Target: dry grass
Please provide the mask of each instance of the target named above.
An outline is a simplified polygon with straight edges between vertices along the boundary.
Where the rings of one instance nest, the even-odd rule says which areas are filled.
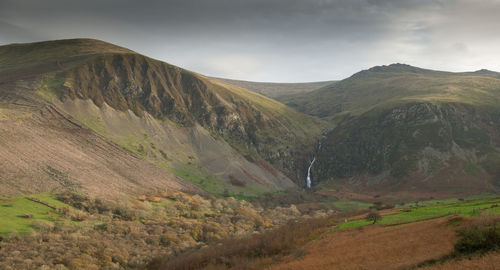
[[[445,270],[468,269],[489,269],[491,270],[500,269],[500,252],[495,252],[493,253],[489,253],[483,256],[479,256],[475,257],[452,260],[446,262],[442,264],[438,264],[427,267],[421,268],[419,269],[432,270]]]
[[[440,219],[392,227],[381,227],[377,226],[338,231],[327,235],[319,241],[309,243],[304,248],[306,255],[299,259],[289,256],[281,263],[268,268],[273,270],[290,269],[395,269],[410,267],[427,260],[438,259],[452,252],[455,239],[455,228],[448,225],[448,219]]]

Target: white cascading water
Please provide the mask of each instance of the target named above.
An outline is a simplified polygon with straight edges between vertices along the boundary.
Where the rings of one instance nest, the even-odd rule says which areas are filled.
[[[316,159],[316,157],[314,157],[308,169],[306,181],[306,184],[307,188],[311,188],[311,182],[312,184],[311,177],[311,168],[313,165]]]
[[[306,186],[309,190],[311,187],[312,182],[311,173],[311,169],[313,165],[316,160],[316,158],[314,155],[313,159],[310,164],[308,168],[306,180]],[[322,142],[322,140],[326,139],[326,135],[324,133],[322,139],[318,143],[317,151],[321,150]]]

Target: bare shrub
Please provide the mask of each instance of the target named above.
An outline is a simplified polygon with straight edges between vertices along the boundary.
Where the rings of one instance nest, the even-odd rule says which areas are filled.
[[[35,220],[34,222],[33,220],[32,226],[37,230],[43,233],[47,233],[53,231],[55,226],[54,225],[53,223],[48,221],[42,220]]]

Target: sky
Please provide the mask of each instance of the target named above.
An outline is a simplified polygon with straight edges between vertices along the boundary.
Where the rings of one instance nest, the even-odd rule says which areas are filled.
[[[500,0],[196,0],[77,0],[0,0],[0,45],[12,43],[83,37],[99,39],[125,47],[145,55],[209,76],[256,81],[281,82],[299,82],[333,80],[343,79],[359,71],[373,66],[403,63],[425,68],[450,71],[472,71],[481,69],[500,70]]]

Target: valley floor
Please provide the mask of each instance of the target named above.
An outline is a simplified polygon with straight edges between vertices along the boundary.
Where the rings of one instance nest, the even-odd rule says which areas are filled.
[[[310,270],[335,269],[496,269],[500,263],[500,206],[500,198],[491,196],[466,200],[462,198],[420,202],[419,206],[410,204],[394,208],[382,204],[374,204],[374,208],[379,207],[382,218],[375,223],[366,220],[368,210],[361,210],[356,212],[338,213],[328,217],[289,223],[277,229],[261,235],[229,240],[213,246],[157,259],[149,269],[265,269],[273,270],[304,269]]]

